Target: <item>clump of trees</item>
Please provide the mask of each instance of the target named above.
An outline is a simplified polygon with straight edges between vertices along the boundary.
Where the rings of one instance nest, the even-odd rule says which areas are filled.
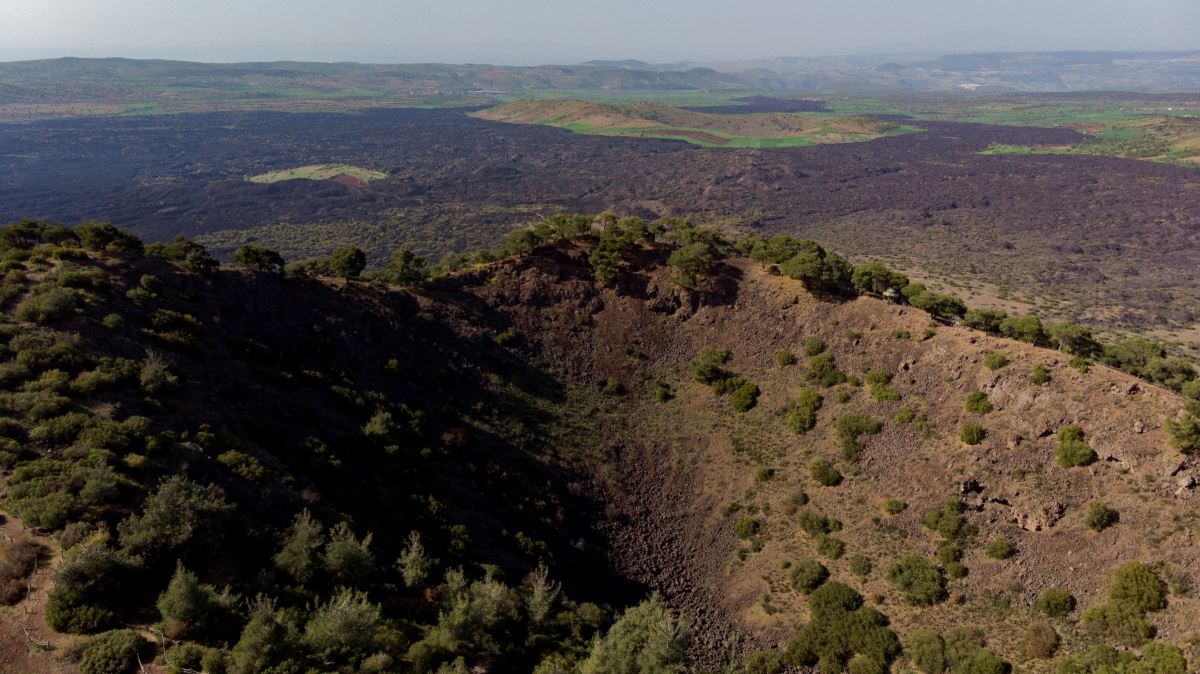
[[[957,627],[940,634],[929,629],[920,629],[913,632],[906,645],[906,650],[916,668],[926,674],[942,674],[949,671],[958,674],[1005,674],[1009,666],[986,647],[986,641],[981,630],[969,627]]]
[[[940,602],[945,596],[945,579],[941,570],[930,561],[918,555],[907,554],[888,568],[888,578],[901,592],[906,601],[916,606],[929,606]]]
[[[793,667],[816,667],[823,674],[837,674],[848,670],[857,674],[883,674],[901,650],[899,639],[888,627],[887,618],[873,608],[864,605],[862,596],[848,586],[838,582],[829,581],[822,584],[811,593],[808,601],[810,620],[792,639],[784,656],[784,662]]]

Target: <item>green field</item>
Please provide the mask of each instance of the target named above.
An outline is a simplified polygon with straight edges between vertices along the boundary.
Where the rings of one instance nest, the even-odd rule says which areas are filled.
[[[331,179],[341,175],[349,176],[367,183],[373,180],[378,180],[386,178],[387,174],[382,172],[344,164],[317,164],[270,172],[253,176],[249,176],[245,179],[251,182],[262,183],[272,183],[290,180],[304,179],[318,181]]]

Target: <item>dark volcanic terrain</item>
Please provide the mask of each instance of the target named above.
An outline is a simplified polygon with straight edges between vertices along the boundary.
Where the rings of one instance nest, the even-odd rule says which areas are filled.
[[[1200,308],[1195,275],[1200,231],[1200,174],[1185,168],[1093,156],[979,155],[989,144],[1050,145],[1078,142],[1076,130],[920,122],[921,132],[860,143],[766,150],[705,149],[677,141],[586,136],[544,126],[500,124],[469,118],[460,110],[398,109],[342,114],[243,113],[77,119],[0,126],[0,222],[33,216],[70,222],[86,218],[105,218],[153,240],[198,235],[223,254],[251,239],[279,247],[289,256],[323,253],[335,243],[357,243],[376,259],[403,243],[429,255],[493,244],[515,225],[555,211],[613,211],[649,216],[675,215],[763,234],[786,232],[809,236],[850,255],[884,257],[899,267],[917,267],[1022,294],[1042,312],[1118,327],[1141,328],[1187,325]],[[343,163],[386,172],[389,177],[359,188],[328,181],[247,182],[245,176],[318,163]]]

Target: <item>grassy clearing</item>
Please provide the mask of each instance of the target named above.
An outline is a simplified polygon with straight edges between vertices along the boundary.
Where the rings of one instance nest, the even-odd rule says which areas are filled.
[[[742,148],[792,147],[819,144],[867,141],[887,135],[917,131],[915,127],[902,125],[865,116],[828,113],[754,113],[729,115],[687,110],[644,101],[625,104],[587,100],[523,100],[505,104],[473,114],[484,119],[514,123],[549,125],[584,134],[683,140],[700,146]]]
[[[303,179],[319,181],[331,179],[341,175],[349,176],[365,182],[387,178],[387,174],[382,172],[344,164],[317,164],[266,173],[247,177],[247,181],[259,183],[272,183],[290,180]]]

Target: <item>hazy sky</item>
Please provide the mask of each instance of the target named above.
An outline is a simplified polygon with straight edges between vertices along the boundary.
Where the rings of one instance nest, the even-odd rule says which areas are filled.
[[[0,0],[0,59],[69,54],[233,60],[280,58],[323,60],[484,61],[518,63],[568,59],[619,58],[713,60],[877,52],[1023,50],[1036,49],[1200,49],[1200,0],[611,0],[582,2],[575,0]]]

